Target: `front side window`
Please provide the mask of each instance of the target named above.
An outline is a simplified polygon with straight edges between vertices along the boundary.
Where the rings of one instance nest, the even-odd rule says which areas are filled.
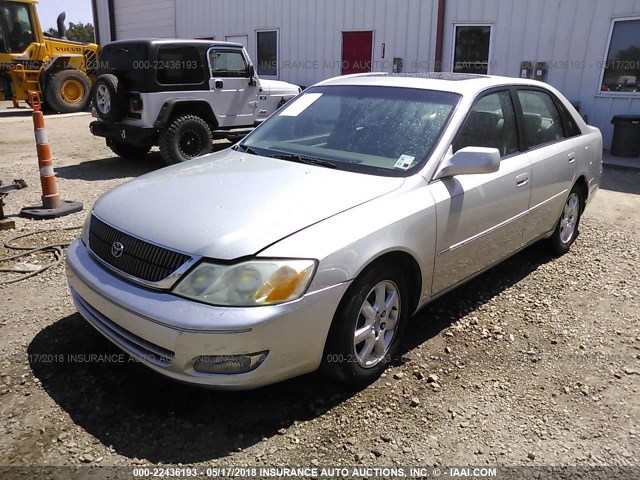
[[[561,118],[557,108],[551,96],[544,92],[532,90],[518,90],[518,96],[523,112],[523,127],[525,144],[527,148],[533,147],[560,139],[564,137],[563,126]]]
[[[365,86],[327,86],[311,88],[271,116],[254,132],[248,136],[239,148],[262,155],[291,161],[324,163],[327,167],[388,176],[406,176],[424,164],[440,137],[460,96],[453,93],[419,89]]]
[[[203,70],[201,65],[199,53],[196,47],[190,46],[162,46],[158,49],[157,62],[153,62],[157,69],[157,79],[160,84],[168,85],[187,84],[198,84],[202,83],[204,79]]]
[[[278,33],[275,29],[271,31],[257,31],[257,71],[260,76],[271,76],[276,77],[278,74]]]
[[[217,50],[211,50],[209,53],[209,58],[211,69],[211,73],[212,77],[247,77],[247,64],[241,51]]]
[[[458,73],[484,74],[488,74],[490,45],[491,26],[483,26],[457,25],[455,28],[455,44],[454,49],[453,72]]]
[[[35,41],[32,24],[29,14],[29,4],[8,2],[1,5],[0,9],[1,13],[0,18],[0,38],[0,50],[10,53],[20,53],[26,50],[29,45]]]
[[[514,108],[508,91],[501,91],[488,94],[478,100],[472,108],[465,122],[461,128],[453,144],[454,153],[464,147],[471,146],[497,148],[503,157],[518,151],[518,142]]]
[[[606,59],[603,66],[604,70],[601,86],[601,91],[624,92],[640,92],[640,19],[633,20],[618,20],[614,22]]]

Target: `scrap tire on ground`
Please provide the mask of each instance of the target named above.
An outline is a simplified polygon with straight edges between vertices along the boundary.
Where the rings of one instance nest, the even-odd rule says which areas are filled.
[[[196,115],[178,115],[160,134],[159,144],[162,157],[166,164],[173,164],[183,162],[191,159],[211,152],[213,148],[213,139],[211,130],[206,121]]]
[[[44,98],[46,105],[51,109],[60,113],[70,113],[81,112],[86,110],[91,100],[91,83],[89,78],[83,71],[72,69],[56,71],[49,78],[45,87]]]
[[[98,77],[94,85],[92,95],[92,100],[98,117],[107,121],[119,121],[124,115],[128,107],[128,100],[126,92],[118,78],[112,74],[103,74]]]

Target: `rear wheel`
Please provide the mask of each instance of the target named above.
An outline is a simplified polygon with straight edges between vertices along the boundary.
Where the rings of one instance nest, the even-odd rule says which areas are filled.
[[[107,144],[114,153],[119,156],[125,158],[135,159],[143,157],[151,150],[151,146],[139,146],[113,140],[108,140]]]
[[[45,101],[50,108],[60,113],[67,113],[80,112],[86,110],[91,99],[91,84],[89,79],[86,74],[79,70],[62,70],[51,75],[45,89]]]
[[[584,207],[584,200],[582,191],[576,184],[571,191],[566,201],[555,229],[552,235],[548,240],[551,251],[556,255],[560,256],[566,253],[574,242],[579,233],[578,229],[582,211]]]
[[[323,371],[352,387],[361,387],[374,381],[379,377],[393,357],[399,346],[408,316],[408,290],[405,277],[401,270],[389,263],[383,263],[374,266],[362,274],[348,290],[334,318],[325,349],[323,361]]]
[[[213,148],[212,145],[213,140],[211,131],[207,123],[201,118],[194,115],[180,115],[173,120],[170,125],[161,132],[159,141],[161,154],[164,161],[168,164],[173,164],[182,162],[211,152]]]

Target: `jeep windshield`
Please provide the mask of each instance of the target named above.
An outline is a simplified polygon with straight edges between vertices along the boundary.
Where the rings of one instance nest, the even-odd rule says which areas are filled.
[[[246,152],[279,159],[366,173],[393,176],[405,176],[420,168],[429,157],[460,98],[458,94],[432,90],[379,86],[320,86],[311,88],[276,112],[236,147]]]

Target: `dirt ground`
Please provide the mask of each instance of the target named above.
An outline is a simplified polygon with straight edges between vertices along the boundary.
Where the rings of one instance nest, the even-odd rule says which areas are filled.
[[[0,466],[128,466],[171,464],[210,466],[456,466],[640,466],[640,172],[606,169],[602,187],[583,217],[580,237],[567,255],[555,260],[535,245],[423,309],[413,318],[402,349],[403,357],[375,384],[359,392],[349,392],[317,373],[254,391],[229,393],[199,389],[170,381],[131,361],[112,361],[120,352],[76,314],[67,289],[62,264],[22,282],[0,288]],[[103,141],[89,134],[90,115],[47,117],[47,124],[61,198],[84,201],[85,211],[61,219],[37,222],[16,217],[17,230],[0,232],[0,241],[38,229],[79,225],[97,197],[109,189],[162,165],[157,151],[139,162],[115,158]],[[41,202],[32,123],[27,113],[0,110],[0,177],[6,184],[15,178],[25,179],[30,186],[5,198],[7,214],[17,214],[20,208]],[[28,241],[43,244],[61,240],[64,234],[46,233]],[[46,263],[50,259],[41,255],[21,261],[31,264]],[[7,479],[20,470],[3,469]],[[0,247],[0,257],[16,253]]]

